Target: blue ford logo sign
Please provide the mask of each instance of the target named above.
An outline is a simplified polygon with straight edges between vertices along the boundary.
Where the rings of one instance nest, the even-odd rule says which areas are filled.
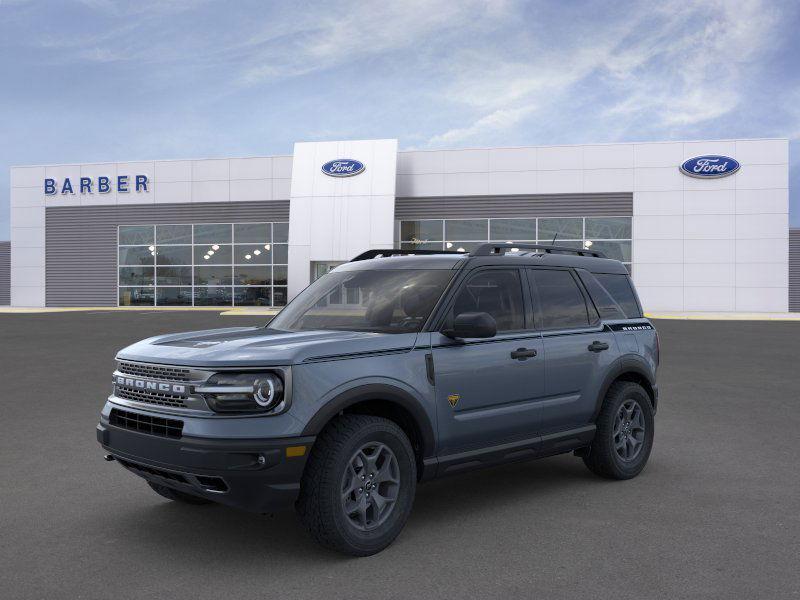
[[[688,159],[681,165],[680,170],[686,175],[699,178],[718,178],[728,176],[734,173],[740,168],[740,164],[734,159],[730,157],[718,155],[706,155]]]
[[[347,177],[357,175],[365,170],[365,166],[361,161],[350,159],[337,159],[325,163],[322,167],[322,172],[333,177]]]

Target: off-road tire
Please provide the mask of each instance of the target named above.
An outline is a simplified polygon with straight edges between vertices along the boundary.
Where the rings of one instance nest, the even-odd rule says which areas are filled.
[[[596,422],[596,435],[583,460],[589,470],[602,477],[620,480],[629,479],[636,476],[644,469],[652,448],[654,433],[654,422],[651,400],[647,392],[637,383],[626,381],[620,381],[613,384],[607,393]],[[640,408],[644,429],[644,440],[638,454],[631,460],[624,460],[616,450],[614,428],[617,417],[623,405],[632,399]]]
[[[155,483],[147,481],[152,490],[163,497],[173,501],[195,505],[202,505],[212,503],[212,501],[204,498],[186,493]]]
[[[301,482],[301,489],[296,507],[302,522],[315,540],[327,548],[352,556],[368,556],[379,552],[391,544],[403,528],[411,511],[416,490],[417,474],[415,455],[408,438],[399,426],[390,420],[375,416],[354,414],[340,416],[327,425],[318,437],[310,454]],[[342,483],[354,454],[365,445],[373,442],[387,446],[396,459],[399,472],[399,488],[394,506],[384,521],[369,531],[360,531],[351,521],[342,505]]]

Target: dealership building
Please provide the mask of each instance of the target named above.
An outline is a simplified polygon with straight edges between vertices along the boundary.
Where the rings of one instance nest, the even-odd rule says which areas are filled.
[[[293,155],[12,167],[11,172],[11,244],[0,244],[0,301],[19,307],[128,306],[281,306],[323,273],[369,248],[470,250],[487,241],[549,244],[598,250],[627,264],[647,311],[785,312],[799,309],[800,281],[789,274],[800,267],[800,235],[790,234],[788,223],[788,140],[762,139],[399,151],[397,139],[295,143]]]

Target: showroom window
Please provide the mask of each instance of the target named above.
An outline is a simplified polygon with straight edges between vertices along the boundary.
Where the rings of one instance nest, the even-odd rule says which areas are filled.
[[[459,250],[468,252],[485,242],[523,242],[558,245],[576,248],[584,248],[601,251],[611,258],[622,261],[630,272],[632,257],[631,249],[632,229],[632,216],[599,217],[580,217],[500,218],[484,219],[428,219],[399,221],[399,245],[403,249]]]
[[[212,224],[121,225],[118,229],[118,297],[120,306],[281,306],[287,302],[288,223],[227,223]]]

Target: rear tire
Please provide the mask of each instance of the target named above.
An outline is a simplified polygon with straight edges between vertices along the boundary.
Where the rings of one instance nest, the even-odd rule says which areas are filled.
[[[324,429],[315,442],[303,475],[297,509],[303,523],[313,538],[323,546],[351,556],[367,556],[379,552],[391,544],[403,528],[411,511],[415,494],[417,475],[415,454],[407,437],[400,427],[390,420],[371,415],[343,415],[335,419]]]
[[[602,477],[621,480],[633,478],[639,474],[645,467],[651,451],[654,437],[654,421],[650,397],[640,385],[627,381],[618,381],[613,384],[608,391],[596,423],[597,428],[595,437],[583,460],[589,470]]]
[[[170,500],[187,504],[198,505],[203,505],[212,503],[211,500],[179,491],[159,484],[148,481],[148,485],[152,488],[151,489],[161,496]]]

